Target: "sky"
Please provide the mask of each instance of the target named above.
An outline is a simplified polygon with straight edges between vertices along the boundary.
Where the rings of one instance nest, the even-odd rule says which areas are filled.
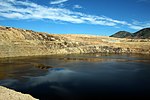
[[[95,35],[108,36],[113,34],[116,32],[120,31],[124,31],[135,32],[143,28],[150,27],[150,0],[0,0],[0,25],[3,26],[7,26],[25,29],[32,30],[40,32],[44,32],[60,34],[88,34]]]

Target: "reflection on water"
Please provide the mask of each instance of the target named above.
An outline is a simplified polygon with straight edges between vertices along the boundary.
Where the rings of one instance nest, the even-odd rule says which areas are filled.
[[[70,79],[71,75],[75,74],[73,73],[76,73],[70,70],[64,70],[63,68],[59,69],[58,68],[54,69],[56,68],[49,70],[50,71],[46,74],[48,75],[43,76],[33,77],[31,77],[28,84],[31,84],[28,86],[35,86],[39,85],[43,83],[47,83],[48,81],[48,83],[57,82],[62,82],[68,80],[69,77]]]
[[[15,90],[20,91],[24,93],[28,93],[39,99],[44,100],[55,100],[59,99],[64,100],[78,100],[87,98],[91,98],[97,96],[97,97],[110,96],[150,96],[150,72],[150,56],[140,55],[113,55],[91,54],[84,55],[64,55],[56,56],[34,57],[29,58],[25,57],[18,58],[4,59],[0,60],[0,85],[15,89]],[[44,65],[44,71],[43,68],[35,67],[34,64],[38,64],[43,67]],[[45,66],[46,68],[48,70],[45,70]]]

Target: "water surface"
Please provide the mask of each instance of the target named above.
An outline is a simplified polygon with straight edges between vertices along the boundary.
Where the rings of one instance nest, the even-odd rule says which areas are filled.
[[[36,98],[38,98],[41,100],[80,100],[80,99],[84,100],[87,98],[91,99],[94,97],[98,97],[98,98],[111,96],[115,97],[119,96],[126,97],[133,96],[137,97],[141,96],[145,96],[145,97],[150,95],[150,56],[146,55],[118,55],[96,54],[84,54],[80,55],[65,55],[53,56],[33,57],[29,57],[9,58],[0,60],[0,85],[6,86],[6,87],[14,89],[21,92],[30,94]],[[40,68],[34,65],[37,64],[43,64],[47,66],[51,66],[54,68]]]

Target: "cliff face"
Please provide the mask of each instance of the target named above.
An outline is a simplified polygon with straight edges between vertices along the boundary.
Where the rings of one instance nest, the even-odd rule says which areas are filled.
[[[1,25],[0,30],[0,57],[7,57],[26,56],[46,55],[58,54],[62,54],[81,53],[129,53],[144,53],[149,54],[150,52],[150,44],[149,46],[150,40],[148,39],[141,39],[137,40],[133,39],[121,39],[109,37],[96,36],[84,35],[66,35],[50,34],[38,32],[35,32],[31,30],[26,30],[8,27],[2,27]]]

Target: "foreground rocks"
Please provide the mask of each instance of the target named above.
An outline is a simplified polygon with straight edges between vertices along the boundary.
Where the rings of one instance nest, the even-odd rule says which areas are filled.
[[[133,53],[146,54],[150,54],[150,39],[124,39],[109,37],[99,36],[81,35],[75,35],[77,34],[71,35],[67,34],[63,35],[59,34],[50,34],[38,32],[35,32],[31,30],[27,30],[14,28],[10,27],[4,27],[0,26],[0,58],[8,57],[27,56],[47,55],[61,54],[84,53]]]
[[[28,94],[22,94],[21,92],[17,92],[13,90],[6,88],[2,86],[0,86],[0,100],[39,100],[34,98],[30,95]]]

